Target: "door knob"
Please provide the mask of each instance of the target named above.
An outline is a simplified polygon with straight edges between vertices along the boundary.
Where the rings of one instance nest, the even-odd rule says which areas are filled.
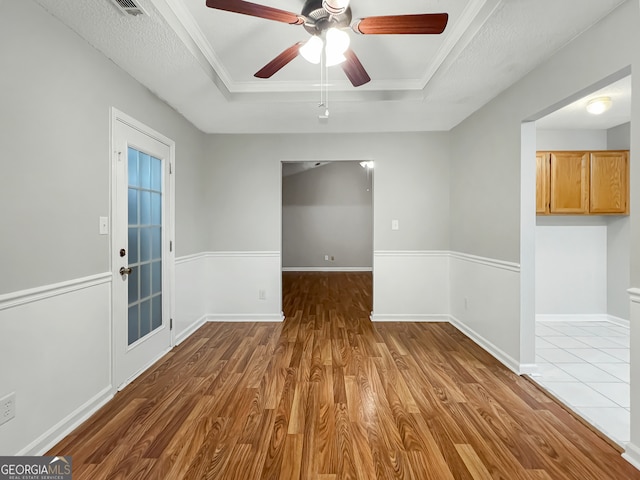
[[[119,271],[119,272],[122,276],[129,275],[132,273],[132,268],[128,267],[127,268],[123,267],[121,267]]]

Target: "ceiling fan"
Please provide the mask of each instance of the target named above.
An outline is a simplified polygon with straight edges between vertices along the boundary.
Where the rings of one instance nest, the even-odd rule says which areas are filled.
[[[353,21],[349,0],[306,0],[300,14],[290,12],[241,0],[206,0],[206,5],[211,8],[253,16],[294,25],[302,25],[312,37],[305,42],[299,42],[286,49],[253,75],[259,78],[269,78],[298,56],[299,54],[312,63],[320,63],[323,59],[327,66],[339,64],[354,87],[360,86],[370,81],[371,79],[355,53],[349,47],[350,38],[345,30],[350,27],[354,32],[365,35],[380,34],[439,34],[443,32],[448,22],[448,13],[395,15],[367,17]]]

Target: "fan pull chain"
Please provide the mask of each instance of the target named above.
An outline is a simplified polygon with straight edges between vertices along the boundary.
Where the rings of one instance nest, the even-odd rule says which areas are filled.
[[[328,91],[328,68],[326,60],[326,50],[324,46],[320,58],[320,99],[319,108],[324,108],[324,112],[320,114],[318,118],[321,120],[325,120],[329,118]]]

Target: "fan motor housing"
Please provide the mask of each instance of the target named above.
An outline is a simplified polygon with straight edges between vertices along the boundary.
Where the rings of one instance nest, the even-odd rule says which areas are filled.
[[[342,14],[336,15],[332,15],[322,7],[322,0],[307,0],[300,14],[310,20],[304,23],[304,27],[310,35],[315,35],[320,34],[332,27],[339,28],[349,27],[352,17],[351,9],[349,6]]]

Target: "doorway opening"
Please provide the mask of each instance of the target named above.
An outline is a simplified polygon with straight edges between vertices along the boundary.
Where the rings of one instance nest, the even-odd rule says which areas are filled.
[[[630,379],[629,302],[627,293],[630,283],[630,219],[627,212],[600,214],[589,199],[596,195],[598,160],[605,155],[617,159],[607,164],[606,182],[612,184],[629,173],[630,130],[631,72],[625,71],[614,75],[575,98],[568,99],[563,106],[536,119],[533,132],[538,160],[537,177],[555,179],[555,186],[537,183],[537,199],[555,197],[555,206],[547,200],[538,203],[535,221],[529,231],[535,240],[533,268],[535,299],[533,307],[535,320],[535,362],[538,371],[534,379],[578,414],[622,446],[630,440]],[[559,164],[565,161],[581,165],[585,174],[585,212],[559,214],[561,177]],[[585,113],[588,101],[609,96],[613,105],[609,111],[597,116]],[[539,166],[542,160],[555,170],[552,175]],[[619,197],[628,197],[625,190]]]
[[[282,271],[283,311],[286,318],[295,315],[303,286],[316,285],[316,294],[321,294],[317,289],[326,287],[326,295],[330,295],[335,301],[349,301],[348,293],[353,292],[352,303],[369,316],[372,308],[373,242],[373,161],[314,161],[310,162],[282,162]]]

